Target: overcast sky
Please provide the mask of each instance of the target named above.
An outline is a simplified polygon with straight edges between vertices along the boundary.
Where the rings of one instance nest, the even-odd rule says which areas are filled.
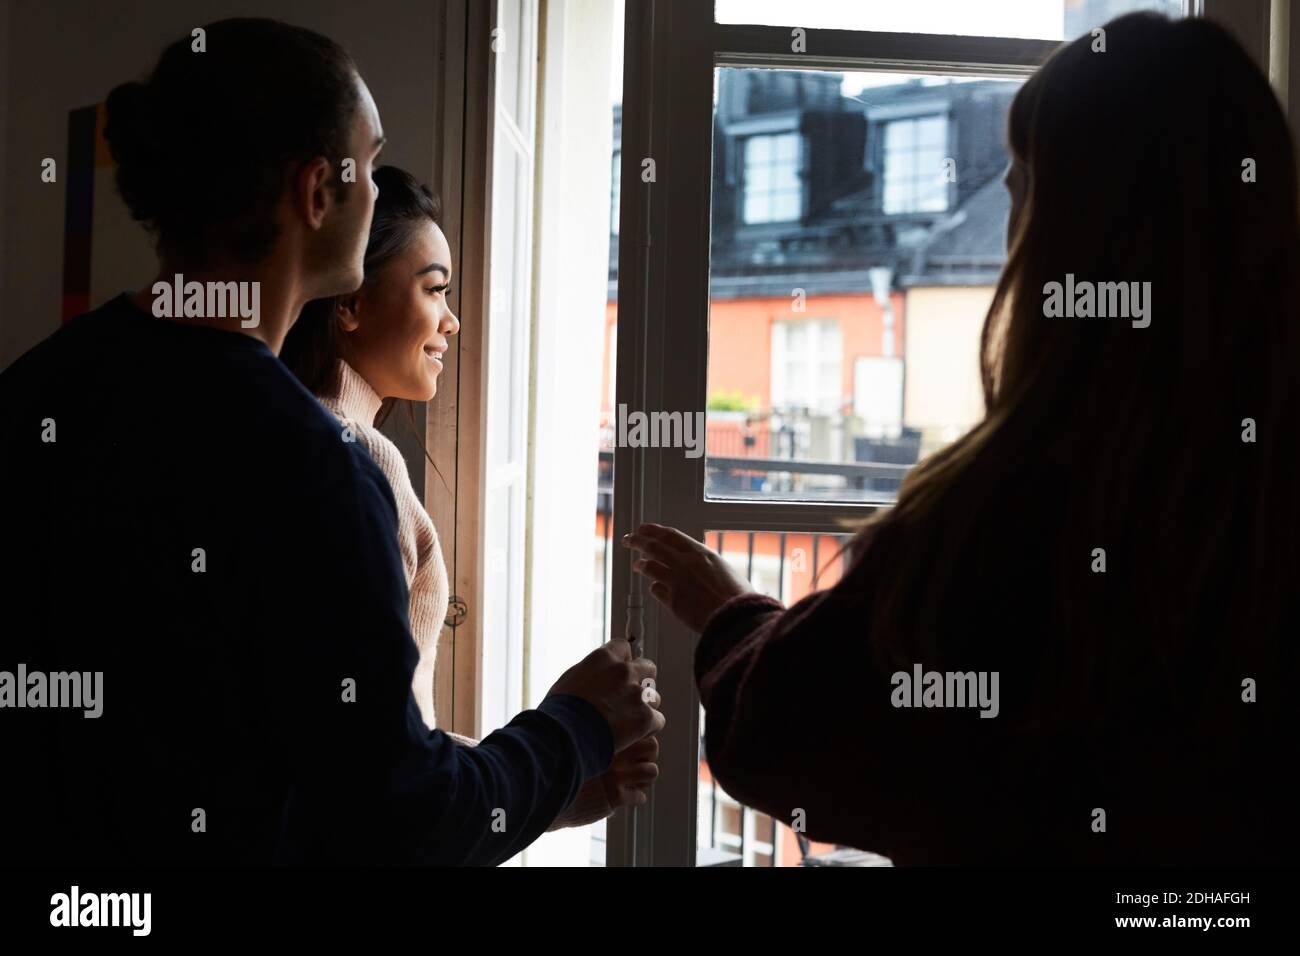
[[[716,0],[715,14],[718,22],[751,23],[812,28],[865,29],[889,32],[927,32],[965,35],[1010,36],[1063,40],[1065,0],[999,0],[990,3],[977,0],[803,0]],[[622,78],[623,3],[615,2],[615,46],[611,74],[611,102],[622,102]],[[899,74],[857,73],[845,75],[844,94],[852,96],[865,87],[899,82],[907,77]],[[797,24],[790,21],[794,15],[802,18]]]

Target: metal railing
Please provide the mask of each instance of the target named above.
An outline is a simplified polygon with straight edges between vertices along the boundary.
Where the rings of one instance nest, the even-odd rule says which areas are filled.
[[[783,602],[792,603],[815,589],[829,586],[851,559],[851,534],[835,534],[751,531],[708,531],[704,542],[725,558],[731,559],[746,578]],[[613,507],[613,451],[599,452],[597,510],[601,552],[599,568],[602,640],[610,639],[611,599],[609,592]],[[895,479],[910,466],[885,463],[852,463],[804,462],[787,459],[709,459],[710,467],[767,470],[809,469],[809,473],[862,479],[884,475]],[[707,847],[716,859],[737,851],[742,862],[746,852],[745,834],[748,815],[757,812],[739,804],[739,833],[719,832],[724,804],[716,780],[709,781],[710,817]],[[777,822],[768,818],[769,865],[776,866],[779,852]],[[699,744],[699,766],[706,770],[702,714]],[[807,841],[800,838],[801,849],[806,851]]]

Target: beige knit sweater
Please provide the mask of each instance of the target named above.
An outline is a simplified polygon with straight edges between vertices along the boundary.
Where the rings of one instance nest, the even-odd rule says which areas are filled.
[[[435,728],[434,673],[439,635],[447,612],[449,597],[448,577],[436,529],[412,485],[404,458],[396,445],[372,425],[383,400],[362,376],[345,362],[340,361],[340,387],[337,395],[320,397],[321,402],[350,429],[353,436],[369,453],[389,481],[397,505],[399,545],[410,595],[409,626],[420,656],[413,677],[413,691],[426,726]]]
[[[352,436],[366,449],[389,481],[397,506],[399,543],[409,591],[411,632],[420,654],[413,680],[413,691],[424,721],[431,730],[436,726],[434,678],[438,639],[449,603],[449,586],[445,564],[435,526],[412,485],[404,458],[395,444],[372,425],[383,400],[357,371],[340,359],[339,392],[319,399],[349,430]],[[602,819],[613,813],[601,778],[593,778],[584,786],[573,803],[556,820],[549,829],[579,826]],[[449,732],[450,736],[466,746],[476,745],[476,740]]]

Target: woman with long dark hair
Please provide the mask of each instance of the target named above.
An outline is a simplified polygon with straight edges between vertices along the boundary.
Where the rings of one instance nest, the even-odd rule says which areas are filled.
[[[1300,251],[1295,156],[1285,117],[1263,74],[1227,32],[1207,21],[1135,14],[1107,23],[1104,54],[1087,35],[1057,51],[1020,90],[1010,110],[1009,255],[984,326],[980,357],[986,414],[972,431],[910,472],[894,507],[877,512],[851,545],[852,563],[837,585],[786,609],[739,583],[716,555],[676,530],[650,525],[628,537],[654,595],[701,635],[696,661],[711,772],[735,798],[788,823],[798,808],[809,836],[883,852],[898,862],[1241,862],[1295,860],[1295,658],[1300,490]],[[1121,304],[1118,282],[1136,296],[1124,316],[1059,306],[1062,288],[1101,290]]]
[[[452,277],[452,261],[448,242],[438,225],[440,210],[436,196],[406,171],[388,165],[376,169],[372,177],[378,190],[364,260],[364,284],[353,294],[309,302],[287,336],[279,356],[300,381],[339,419],[344,439],[359,441],[389,480],[397,505],[399,543],[410,594],[409,621],[419,656],[411,687],[427,727],[436,727],[434,676],[438,638],[448,607],[448,579],[436,529],[412,483],[399,448],[379,430],[398,400],[427,401],[433,398],[449,341],[461,327],[446,299]],[[657,775],[658,740],[649,736],[617,754],[607,772],[589,781],[551,828],[582,825],[609,815],[617,806],[646,803],[646,791]],[[450,733],[463,744],[474,745],[473,739]]]

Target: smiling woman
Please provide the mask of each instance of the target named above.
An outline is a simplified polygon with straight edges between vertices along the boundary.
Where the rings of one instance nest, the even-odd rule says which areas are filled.
[[[373,176],[379,191],[365,254],[365,281],[355,294],[310,303],[286,339],[280,358],[341,422],[343,441],[360,441],[390,483],[397,509],[399,544],[409,591],[409,621],[419,656],[411,684],[423,720],[431,728],[437,726],[434,676],[439,634],[448,610],[449,581],[436,528],[412,482],[400,450],[377,429],[395,398],[426,401],[434,396],[448,341],[461,327],[447,304],[452,259],[446,239],[437,224],[439,205],[433,194],[408,173],[394,167],[380,167]],[[607,771],[588,780],[571,804],[551,823],[551,830],[582,826],[609,816],[618,805],[647,800],[641,790],[655,778],[658,743],[652,737],[620,751]],[[474,746],[478,741],[449,732],[461,745]]]
[[[389,480],[399,511],[398,537],[410,596],[410,623],[419,654],[412,687],[423,718],[430,729],[436,725],[433,685],[438,635],[447,612],[449,585],[437,531],[412,484],[404,458],[395,444],[378,430],[397,398],[425,402],[434,396],[449,338],[459,330],[459,322],[447,305],[451,257],[447,242],[438,226],[439,202],[432,192],[404,170],[385,165],[373,173],[378,192],[364,259],[365,282],[355,294],[310,302],[286,338],[280,358],[343,424],[342,440],[361,442]]]

